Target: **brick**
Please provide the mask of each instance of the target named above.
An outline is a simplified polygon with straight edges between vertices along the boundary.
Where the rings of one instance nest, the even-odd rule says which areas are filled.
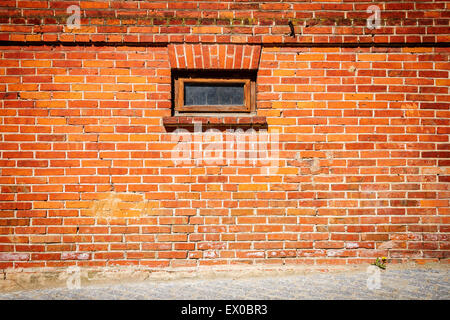
[[[26,261],[30,259],[30,255],[27,253],[12,253],[2,252],[4,253],[0,253],[0,261]]]

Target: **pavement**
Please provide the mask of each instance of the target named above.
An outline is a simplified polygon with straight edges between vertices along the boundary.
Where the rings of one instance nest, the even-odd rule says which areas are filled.
[[[42,288],[34,290],[25,290],[10,292],[0,292],[0,300],[208,300],[348,300],[357,300],[361,299],[380,300],[404,299],[409,300],[450,300],[450,293],[449,268],[422,268],[382,270],[373,266],[373,269],[347,272],[276,275],[263,275],[251,277],[237,277],[199,278],[168,280],[163,281],[147,280],[136,282],[126,282],[94,285],[68,286],[56,288]]]

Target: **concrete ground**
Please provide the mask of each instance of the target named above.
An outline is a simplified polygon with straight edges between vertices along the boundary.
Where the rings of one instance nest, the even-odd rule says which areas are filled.
[[[44,288],[6,292],[0,292],[0,300],[74,300],[131,300],[160,300],[203,300],[207,299],[220,300],[244,300],[251,299],[266,300],[279,299],[286,300],[333,299],[417,299],[450,300],[450,291],[449,268],[389,268],[380,271],[378,287],[376,273],[371,273],[364,269],[342,272],[317,272],[298,274],[261,274],[257,276],[199,277],[186,279],[164,280],[146,280],[135,282],[108,283],[93,285],[82,285],[76,288],[72,285],[54,288]]]

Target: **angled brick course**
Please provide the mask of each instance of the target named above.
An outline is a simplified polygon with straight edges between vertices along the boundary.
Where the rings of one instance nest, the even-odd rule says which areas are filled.
[[[169,44],[168,49],[170,66],[174,69],[185,69],[200,70],[215,69],[238,70],[257,70],[259,63],[261,51],[261,46],[255,45],[214,44]]]

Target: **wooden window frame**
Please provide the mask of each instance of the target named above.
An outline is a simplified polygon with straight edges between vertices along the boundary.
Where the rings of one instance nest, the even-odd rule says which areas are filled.
[[[250,113],[255,111],[256,101],[256,86],[255,81],[249,78],[229,78],[223,79],[219,78],[201,77],[190,78],[184,77],[174,79],[174,111],[177,113],[221,113],[219,112],[228,113]],[[186,106],[184,103],[184,87],[185,83],[208,83],[212,84],[233,83],[244,83],[244,105],[235,106],[237,105],[192,105]]]

